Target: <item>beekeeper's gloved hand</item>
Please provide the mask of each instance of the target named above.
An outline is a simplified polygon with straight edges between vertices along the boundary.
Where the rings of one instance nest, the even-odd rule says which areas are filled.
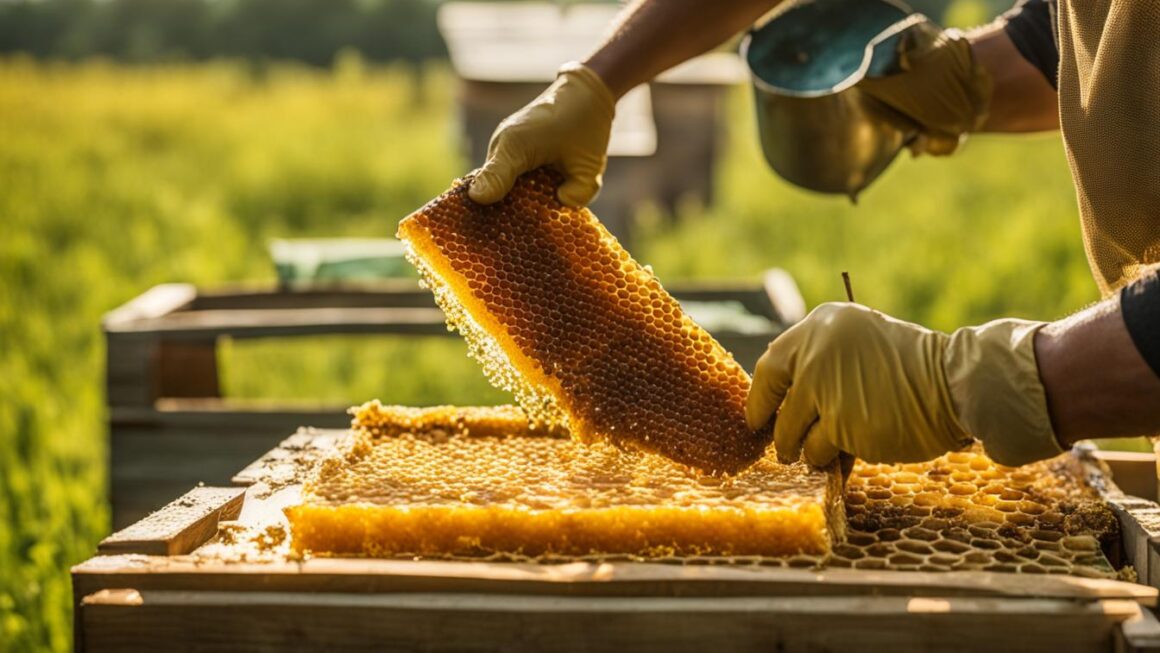
[[[918,131],[918,136],[910,145],[913,154],[947,155],[954,151],[966,134],[982,127],[989,109],[993,86],[990,74],[976,61],[967,38],[956,30],[945,31],[928,21],[923,21],[903,32],[899,47],[899,72],[881,77],[867,77],[858,83],[858,88],[896,112],[900,129]]]
[[[783,463],[797,460],[802,453],[808,463],[823,467],[844,451],[871,462],[920,462],[969,445],[972,435],[982,441],[988,455],[1001,464],[1019,465],[1056,455],[1062,451],[1053,432],[1035,358],[1033,339],[1043,323],[1006,319],[959,330],[949,335],[895,319],[857,304],[833,303],[820,305],[802,321],[774,340],[757,364],[747,406],[749,427],[759,429],[777,413],[774,429],[775,450]]]
[[[566,175],[566,179],[557,192],[559,200],[566,205],[576,207],[587,205],[600,189],[615,106],[614,95],[595,72],[580,63],[569,63],[560,68],[556,81],[532,102],[500,123],[492,137],[486,162],[472,182],[468,193],[472,200],[485,204],[495,203],[504,197],[520,174],[545,165],[554,166]]]

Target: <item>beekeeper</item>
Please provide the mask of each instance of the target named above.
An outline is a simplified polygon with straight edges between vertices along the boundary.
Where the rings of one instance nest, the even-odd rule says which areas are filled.
[[[753,429],[775,418],[774,437],[778,456],[824,466],[843,451],[875,463],[923,461],[979,440],[994,460],[1014,466],[1056,455],[1079,439],[1160,434],[1160,137],[1160,2],[1153,0],[1025,0],[994,23],[965,35],[930,28],[905,42],[904,71],[860,82],[861,88],[912,121],[922,134],[913,147],[933,154],[950,154],[969,131],[1013,132],[1060,128],[1077,192],[1086,254],[1104,300],[1056,323],[1003,319],[945,334],[851,303],[826,303],[775,340],[757,364],[746,412]],[[567,174],[558,198],[570,206],[586,205],[599,190],[616,99],[670,67],[718,46],[768,12],[777,0],[642,0],[624,10],[612,35],[585,62],[566,64],[545,93],[501,123],[492,138],[487,161],[472,184],[469,195],[481,204],[499,201],[522,171],[553,164]]]

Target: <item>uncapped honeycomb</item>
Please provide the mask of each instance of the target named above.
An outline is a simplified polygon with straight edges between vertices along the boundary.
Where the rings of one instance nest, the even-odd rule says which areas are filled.
[[[473,203],[466,194],[470,178],[458,180],[451,189],[399,223],[399,237],[408,244],[408,256],[432,290],[451,327],[461,332],[492,383],[511,392],[535,422],[559,424],[583,442],[602,440],[635,446],[712,473],[734,473],[759,459],[772,437],[768,429],[756,434],[745,425],[744,408],[750,380],[744,369],[704,330],[692,321],[648,269],[637,264],[588,209],[568,209],[556,200],[556,188],[561,179],[557,174],[542,168],[522,176],[505,199],[489,207]]]
[[[327,555],[473,557],[501,555],[530,558],[618,555],[640,558],[683,556],[757,556],[824,555],[843,526],[838,474],[813,470],[802,464],[782,465],[769,456],[731,477],[708,476],[657,455],[601,443],[583,444],[569,438],[531,436],[524,430],[501,435],[475,425],[516,421],[510,408],[461,410],[451,421],[461,427],[453,432],[446,427],[451,410],[398,411],[375,404],[358,411],[352,443],[342,454],[323,461],[306,484],[302,503],[287,509],[295,552]],[[412,430],[383,426],[393,415],[405,416]]]
[[[828,565],[872,569],[925,570],[980,570],[1031,573],[1067,573],[1091,576],[1115,576],[1116,572],[1102,550],[1118,547],[1119,523],[1098,492],[1086,483],[1080,461],[1068,453],[1054,459],[1017,468],[998,466],[979,450],[947,454],[929,463],[893,465],[858,463],[848,481],[845,496],[848,521],[847,542],[835,546]]]

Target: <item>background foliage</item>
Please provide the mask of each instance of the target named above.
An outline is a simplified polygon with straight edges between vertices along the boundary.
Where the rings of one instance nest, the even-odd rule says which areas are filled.
[[[438,0],[0,0],[0,53],[20,52],[40,57],[73,58],[103,56],[136,63],[192,59],[197,60],[227,56],[257,59],[291,59],[322,66],[329,65],[337,53],[350,48],[359,50],[367,59],[377,61],[419,61],[445,54],[445,46],[434,24]],[[911,0],[910,5],[932,17],[952,25],[975,25],[1011,5],[1011,0]]]
[[[326,67],[342,49],[355,48],[371,59],[418,61],[446,54],[435,24],[436,3],[428,0],[0,0],[0,52],[22,52],[40,57],[69,58],[103,56],[136,63],[182,59],[202,59],[225,56],[255,58],[292,59]]]
[[[398,219],[442,190],[464,165],[454,143],[450,76],[442,67],[428,69],[417,88],[410,72],[393,67],[369,70],[350,57],[330,72],[275,65],[256,80],[248,67],[228,64],[127,68],[103,64],[58,65],[16,59],[0,63],[0,333],[0,648],[11,650],[67,649],[70,630],[68,566],[88,556],[108,525],[103,495],[106,452],[99,317],[156,282],[185,281],[211,286],[230,281],[273,279],[264,244],[273,236],[389,235]],[[754,276],[767,266],[783,266],[796,277],[809,304],[841,298],[840,269],[851,270],[860,300],[905,318],[945,329],[1009,314],[1050,320],[1097,298],[1080,246],[1074,196],[1057,138],[977,138],[952,160],[902,160],[853,207],[845,200],[808,195],[775,179],[758,158],[747,91],[739,90],[732,102],[731,145],[718,183],[720,203],[712,209],[686,205],[675,227],[645,211],[638,255],[664,278]],[[392,340],[335,338],[321,341],[233,344],[224,353],[226,392],[239,397],[290,397],[355,402],[375,396],[407,403],[498,401],[453,339],[404,348]]]

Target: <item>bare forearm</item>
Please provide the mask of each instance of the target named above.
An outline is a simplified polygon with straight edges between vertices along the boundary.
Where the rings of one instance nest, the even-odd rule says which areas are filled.
[[[1059,129],[1057,93],[1039,71],[1021,55],[1000,24],[996,23],[976,30],[970,36],[972,51],[977,62],[987,70],[993,82],[993,94],[987,118],[982,128],[984,132],[1030,132]]]
[[[1061,444],[1067,446],[1086,438],[1142,436],[1160,433],[1160,380],[1141,356],[1133,342],[1122,317],[1118,298],[1112,298],[1069,318],[1047,325],[1036,337],[1035,345],[1040,374],[1046,393],[1053,426]]]
[[[636,0],[624,10],[606,41],[584,62],[600,76],[618,98],[634,87],[651,79],[665,70],[716,47],[750,25],[781,0]]]

